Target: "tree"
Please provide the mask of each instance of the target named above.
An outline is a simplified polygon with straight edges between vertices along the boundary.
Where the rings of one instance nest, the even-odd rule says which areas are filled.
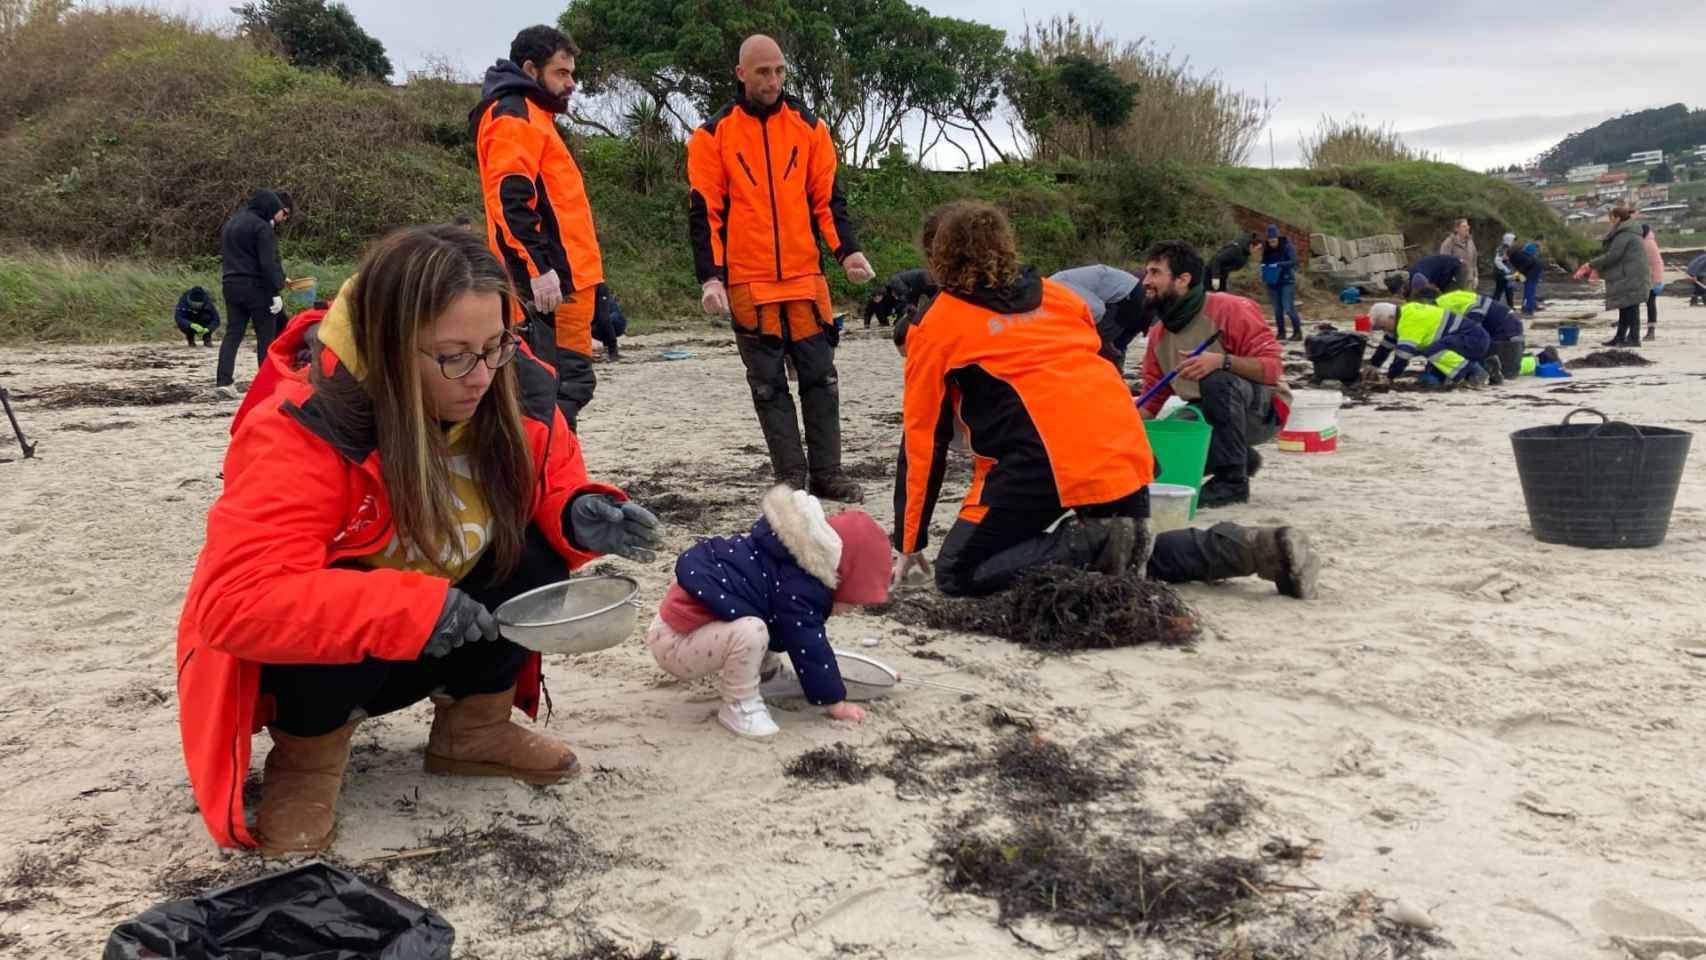
[[[1675,175],[1668,163],[1662,162],[1653,168],[1648,177],[1648,182],[1655,184],[1667,184],[1675,182]]]
[[[301,68],[330,70],[351,83],[359,79],[387,80],[392,71],[392,66],[381,43],[363,30],[343,3],[324,0],[257,0],[230,9],[241,19],[241,30],[253,39],[270,37],[276,41],[289,62]]]

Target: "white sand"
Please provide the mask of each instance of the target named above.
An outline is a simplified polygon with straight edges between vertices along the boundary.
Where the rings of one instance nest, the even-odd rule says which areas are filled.
[[[1190,804],[1210,780],[1235,776],[1268,802],[1259,824],[1229,839],[1228,849],[1251,857],[1270,836],[1317,840],[1322,859],[1281,875],[1336,907],[1364,890],[1420,906],[1466,957],[1620,957],[1612,936],[1693,935],[1706,928],[1706,795],[1698,759],[1706,739],[1705,662],[1678,649],[1706,645],[1706,500],[1696,451],[1664,546],[1647,551],[1591,552],[1538,544],[1529,534],[1507,432],[1556,420],[1577,401],[1641,423],[1694,429],[1706,419],[1706,312],[1667,298],[1652,368],[1581,372],[1565,396],[1556,381],[1526,380],[1500,391],[1397,396],[1344,412],[1337,455],[1270,455],[1251,503],[1215,516],[1306,527],[1327,559],[1319,601],[1287,601],[1259,580],[1184,588],[1213,633],[1194,653],[1139,648],[1044,660],[999,640],[945,635],[930,647],[964,666],[942,678],[980,691],[982,704],[921,688],[875,706],[864,727],[833,725],[811,708],[778,710],[783,734],[770,744],[739,743],[714,725],[711,689],[677,685],[659,673],[640,644],[546,665],[557,710],[550,729],[572,740],[587,773],[558,789],[428,778],[418,768],[429,714],[423,706],[364,725],[344,798],[336,858],[355,862],[414,845],[448,827],[527,826],[557,818],[631,862],[567,888],[519,928],[502,919],[503,888],[445,906],[463,955],[494,959],[564,951],[584,925],[638,945],[655,938],[702,957],[975,957],[1032,955],[978,899],[944,894],[928,854],[943,805],[902,800],[883,776],[850,788],[804,787],[781,776],[782,763],[809,747],[844,740],[881,760],[884,737],[909,726],[988,742],[987,703],[1024,711],[1064,743],[1107,730],[1136,729],[1149,802],[1165,810]],[[0,784],[0,953],[36,957],[94,956],[113,925],[159,900],[162,875],[223,866],[195,813],[180,757],[172,665],[176,619],[213,497],[229,420],[179,418],[234,408],[210,400],[193,405],[52,411],[16,404],[40,454],[26,463],[1,439],[0,544]],[[755,516],[763,456],[738,361],[724,333],[631,340],[628,363],[600,367],[600,393],[583,426],[592,475],[617,482],[666,469],[682,493],[730,502],[717,521],[671,530],[671,548],[742,528]],[[213,352],[160,343],[140,348],[0,350],[0,382],[15,391],[102,377],[212,379]],[[841,354],[848,463],[892,462],[901,367],[884,337],[851,335]],[[875,654],[921,675],[950,666],[913,657],[896,623],[859,616],[833,628],[844,645],[879,636]],[[48,856],[53,878],[33,892],[3,885],[24,855]],[[174,370],[113,373],[90,364],[141,353],[183,360]],[[669,580],[669,556],[637,571],[654,603]],[[871,511],[888,524],[890,486],[868,482]],[[643,363],[667,342],[698,354],[688,361]],[[1101,941],[1086,932],[1067,955],[1080,957]],[[426,884],[398,882],[401,892],[425,897]],[[131,425],[92,434],[73,425]]]

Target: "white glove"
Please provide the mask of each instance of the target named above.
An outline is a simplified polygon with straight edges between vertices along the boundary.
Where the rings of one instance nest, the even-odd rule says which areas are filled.
[[[269,309],[271,314],[277,315],[281,313],[283,308],[283,302],[281,297],[277,296],[272,298]]]
[[[894,572],[891,584],[891,589],[899,586],[907,581],[912,570],[916,569],[926,576],[934,577],[932,565],[927,556],[921,552],[902,555],[895,551],[892,563]]]
[[[862,252],[855,252],[847,257],[842,263],[848,280],[853,283],[862,285],[871,281],[876,275],[868,260]]]
[[[731,310],[727,291],[721,279],[714,278],[705,282],[702,287],[702,307],[707,315],[720,315],[729,314]]]
[[[559,278],[554,269],[532,278],[531,285],[534,308],[542,313],[551,314],[562,304],[564,299]]]

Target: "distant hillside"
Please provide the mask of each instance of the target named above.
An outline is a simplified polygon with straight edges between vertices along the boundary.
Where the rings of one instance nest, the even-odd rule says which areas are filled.
[[[1541,168],[1550,172],[1563,172],[1576,165],[1598,163],[1616,163],[1626,160],[1631,152],[1659,149],[1669,152],[1693,148],[1706,142],[1706,109],[1690,111],[1686,105],[1678,103],[1664,107],[1644,110],[1615,117],[1589,129],[1573,133],[1542,154],[1539,161]]]

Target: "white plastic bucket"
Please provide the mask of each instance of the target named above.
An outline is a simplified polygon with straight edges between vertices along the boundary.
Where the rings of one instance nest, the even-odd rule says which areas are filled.
[[[1177,484],[1151,483],[1149,487],[1151,529],[1154,534],[1185,528],[1190,524],[1192,499],[1197,492],[1190,486]]]
[[[1277,445],[1285,452],[1331,452],[1337,448],[1337,415],[1343,403],[1343,396],[1338,391],[1302,390],[1294,393],[1289,416],[1280,433]]]

